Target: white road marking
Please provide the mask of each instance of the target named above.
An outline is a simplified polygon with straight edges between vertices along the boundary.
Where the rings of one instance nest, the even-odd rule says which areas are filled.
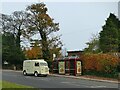
[[[50,81],[52,79],[47,78],[35,77],[34,78],[30,76],[26,76],[25,78],[31,78],[35,80],[41,80],[46,81]]]
[[[77,86],[81,86],[89,88],[91,86],[82,85],[84,84],[79,84],[76,82],[60,82],[62,83],[72,85]]]
[[[50,79],[45,78],[43,79],[39,79],[45,81],[50,81]]]
[[[73,82],[62,82],[60,83],[65,83],[69,84],[70,83],[75,83]]]
[[[25,76],[25,78],[32,78],[29,76]]]
[[[91,88],[106,88],[106,86],[91,86]]]
[[[95,86],[87,85],[79,84],[76,82],[62,82],[60,83],[67,84],[77,86],[81,86],[89,88],[106,88],[106,86],[101,86],[97,85],[99,86]]]

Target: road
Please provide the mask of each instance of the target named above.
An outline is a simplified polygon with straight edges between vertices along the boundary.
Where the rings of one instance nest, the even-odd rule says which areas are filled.
[[[2,80],[8,81],[23,85],[31,86],[37,88],[118,88],[118,84],[116,83],[110,83],[104,82],[94,81],[79,79],[69,78],[61,77],[57,77],[49,75],[50,76],[44,77],[40,77],[42,76],[37,77],[31,76],[23,76],[21,71],[15,71],[3,70],[2,73]]]

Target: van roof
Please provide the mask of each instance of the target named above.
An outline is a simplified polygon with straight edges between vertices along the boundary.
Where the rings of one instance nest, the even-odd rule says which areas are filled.
[[[37,62],[47,62],[43,59],[38,59],[36,60],[24,60],[24,62],[32,61]]]

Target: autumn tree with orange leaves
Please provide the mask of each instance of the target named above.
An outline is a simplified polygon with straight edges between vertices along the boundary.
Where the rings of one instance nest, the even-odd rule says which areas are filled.
[[[26,59],[38,59],[42,58],[42,52],[41,48],[37,42],[38,41],[35,41],[32,46],[32,48],[30,48],[24,51],[25,53]]]
[[[50,17],[47,12],[48,12],[48,10],[45,4],[43,3],[40,3],[36,4],[32,4],[32,5],[27,7],[27,12],[30,14],[27,21],[28,21],[29,24],[29,28],[27,29],[29,33],[31,33],[35,35],[36,33],[40,35],[41,45],[42,54],[42,58],[46,60],[46,61],[51,59],[51,50],[54,48],[58,49],[59,47],[59,51],[57,52],[60,52],[62,46],[62,42],[60,41],[60,37],[57,32],[59,31],[59,23],[55,23],[53,18]],[[33,51],[35,50],[33,49],[32,49]],[[52,48],[51,46],[52,44]],[[55,34],[56,33],[58,34]]]

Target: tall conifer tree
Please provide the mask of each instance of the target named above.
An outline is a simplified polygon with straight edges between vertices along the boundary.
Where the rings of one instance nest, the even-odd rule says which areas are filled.
[[[104,29],[100,32],[100,40],[99,38],[100,42],[100,48],[104,53],[109,52],[118,52],[120,43],[119,44],[120,38],[119,32],[120,28],[119,30],[119,23],[120,25],[119,20],[114,14],[110,13],[110,16],[107,18],[106,23],[102,28]]]

